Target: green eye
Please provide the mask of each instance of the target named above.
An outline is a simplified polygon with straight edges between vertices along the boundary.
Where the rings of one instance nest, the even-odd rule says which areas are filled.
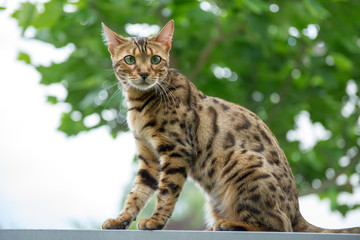
[[[136,60],[135,62],[135,57],[130,55],[124,57],[124,61],[128,64],[131,65],[135,64]]]
[[[157,55],[156,55],[152,57],[151,60],[151,64],[155,64],[155,65],[160,63],[161,61],[161,57]]]

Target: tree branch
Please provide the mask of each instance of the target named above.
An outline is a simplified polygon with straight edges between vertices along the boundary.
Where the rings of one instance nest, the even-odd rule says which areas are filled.
[[[317,194],[322,193],[328,190],[329,188],[333,187],[339,192],[352,190],[350,189],[352,188],[350,184],[340,185],[336,185],[335,178],[332,180],[323,181],[320,187],[316,189],[312,188],[308,188],[304,190],[300,191],[298,195],[299,197],[304,196],[311,194]]]
[[[189,76],[189,77],[192,81],[196,81],[195,80],[208,60],[210,55],[217,44],[224,40],[231,38],[240,33],[243,31],[244,27],[242,26],[236,29],[232,32],[228,34],[224,35],[221,27],[219,23],[220,22],[216,22],[216,27],[218,31],[218,35],[214,36],[208,43],[204,48],[199,55],[195,65],[192,71]]]
[[[358,160],[360,157],[360,151],[358,151],[358,152],[355,156],[350,159],[350,163],[345,167],[343,167],[340,171],[336,172],[335,177],[330,180],[322,181],[321,185],[318,189],[310,188],[306,189],[299,192],[299,196],[304,196],[310,194],[316,194],[321,193],[327,191],[330,187],[334,187],[339,191],[348,191],[352,189],[352,185],[348,182],[344,185],[336,185],[336,179],[341,175],[346,173],[350,170],[354,168],[359,162]]]

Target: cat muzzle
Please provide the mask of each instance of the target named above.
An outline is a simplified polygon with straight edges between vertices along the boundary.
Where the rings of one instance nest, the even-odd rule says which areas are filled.
[[[146,78],[151,74],[149,72],[140,72],[139,74],[143,79],[145,82]]]

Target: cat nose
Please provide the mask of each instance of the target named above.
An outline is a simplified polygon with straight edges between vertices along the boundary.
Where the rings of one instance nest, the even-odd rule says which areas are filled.
[[[143,79],[144,80],[150,75],[149,72],[140,72],[139,74]]]

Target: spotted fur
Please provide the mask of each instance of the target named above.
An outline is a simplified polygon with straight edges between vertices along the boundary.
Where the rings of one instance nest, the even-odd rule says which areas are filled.
[[[171,20],[157,36],[148,38],[124,38],[103,25],[116,76],[122,84],[127,98],[129,127],[136,140],[140,168],[131,191],[119,216],[115,219],[109,219],[102,224],[102,229],[126,229],[137,216],[150,197],[157,191],[157,201],[155,210],[152,216],[139,222],[137,228],[145,230],[162,229],[170,218],[185,181],[189,175],[204,191],[208,197],[209,212],[212,217],[209,230],[257,231],[352,232],[360,233],[360,228],[341,230],[327,230],[315,227],[304,220],[299,211],[298,196],[295,180],[285,155],[274,135],[259,117],[247,109],[221,99],[207,96],[200,91],[187,78],[177,71],[169,68],[169,52],[171,45],[174,24]],[[125,59],[129,54],[135,58],[135,64],[127,64]],[[162,59],[158,64],[152,64],[151,58],[156,55]]]

